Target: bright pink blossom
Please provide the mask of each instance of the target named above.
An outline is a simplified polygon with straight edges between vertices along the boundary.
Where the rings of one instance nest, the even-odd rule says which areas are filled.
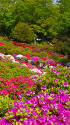
[[[68,83],[65,81],[63,85],[64,87],[68,87]]]

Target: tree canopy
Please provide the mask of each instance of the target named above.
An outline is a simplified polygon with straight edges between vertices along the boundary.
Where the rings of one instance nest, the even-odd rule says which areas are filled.
[[[49,37],[53,38],[54,37],[59,38],[66,37],[70,37],[70,31],[69,33],[70,27],[70,13],[69,9],[70,5],[70,0],[57,0],[57,4],[53,4],[53,0],[0,0],[0,33],[3,33],[8,35],[12,34],[12,32],[16,26],[19,22],[27,23],[30,27],[32,27],[34,32],[37,36],[39,38],[43,38],[45,39]]]

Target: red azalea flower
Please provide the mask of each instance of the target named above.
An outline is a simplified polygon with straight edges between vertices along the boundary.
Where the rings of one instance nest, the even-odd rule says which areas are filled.
[[[56,62],[52,63],[50,63],[50,66],[55,66],[56,64]]]
[[[4,45],[5,44],[0,41],[0,46]]]
[[[23,56],[30,57],[30,55],[28,54],[26,54]]]
[[[46,60],[46,57],[41,58],[44,60]]]
[[[0,55],[0,59],[4,59],[1,57]]]

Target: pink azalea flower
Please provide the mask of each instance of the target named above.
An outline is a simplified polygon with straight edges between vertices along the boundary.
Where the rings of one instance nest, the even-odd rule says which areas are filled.
[[[56,71],[57,76],[58,76],[60,72],[58,71]]]
[[[66,72],[65,77],[68,77],[68,74]]]
[[[54,86],[51,86],[52,89],[54,89]]]
[[[46,90],[46,86],[41,86],[41,89]]]
[[[68,83],[65,81],[63,85],[64,87],[68,87]]]
[[[4,45],[5,44],[0,41],[0,46]]]
[[[42,82],[42,80],[40,79],[37,81]]]
[[[18,54],[13,54],[13,57],[16,57],[17,55]]]
[[[27,90],[25,94],[28,96],[30,96],[31,92],[30,90]]]
[[[57,81],[56,77],[54,81],[58,83],[58,79]]]
[[[51,59],[47,59],[46,62],[48,63],[52,63],[54,61]]]
[[[46,57],[41,58],[44,60],[46,60]]]
[[[57,91],[60,92],[62,94],[68,91],[66,90],[61,90]]]

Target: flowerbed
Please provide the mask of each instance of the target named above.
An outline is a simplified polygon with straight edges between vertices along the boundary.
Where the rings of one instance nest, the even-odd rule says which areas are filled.
[[[10,54],[12,54],[16,62],[17,63],[12,63],[12,60],[9,60],[10,56],[8,59],[2,59],[3,57],[0,58],[0,125],[70,125],[70,67],[66,67],[63,63],[61,66],[60,61],[61,63],[64,59],[65,64],[67,61],[67,59],[63,57],[59,57],[60,55],[58,54],[49,52],[47,48],[48,46],[44,46],[42,47],[46,50],[44,52],[40,49],[36,48],[36,50],[32,48],[31,50],[28,45],[28,47],[26,48],[24,48],[19,45],[20,47],[16,46],[15,46],[10,42],[11,43],[5,42],[3,40],[4,44],[0,46],[0,48],[1,52],[3,48],[3,53],[7,52],[6,51]],[[22,54],[22,56],[26,56],[28,60],[29,59],[32,59],[32,55],[35,62],[37,59],[39,62],[43,61],[47,63],[50,63],[50,68],[41,69],[26,62],[26,63],[21,60],[16,60],[16,55],[19,55],[17,54]]]

